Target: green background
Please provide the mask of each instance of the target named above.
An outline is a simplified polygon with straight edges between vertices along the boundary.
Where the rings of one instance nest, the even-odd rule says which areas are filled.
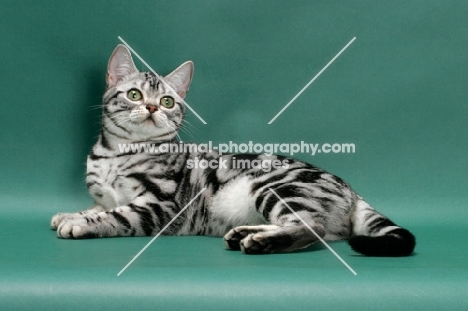
[[[353,307],[362,309],[429,308],[467,309],[468,302],[463,289],[467,287],[468,271],[466,245],[467,194],[468,108],[466,101],[468,93],[468,3],[464,1],[160,1],[45,1],[2,1],[0,13],[1,46],[0,63],[2,106],[0,113],[0,233],[0,305],[5,309],[36,307],[51,309],[143,306],[149,308],[173,309],[188,308],[316,309]],[[86,156],[99,133],[101,95],[104,89],[107,60],[121,37],[154,69],[163,76],[188,59],[195,61],[195,76],[186,100],[208,124],[204,125],[190,112],[186,129],[181,135],[184,141],[225,143],[231,140],[238,143],[355,143],[355,154],[299,154],[295,157],[315,164],[346,179],[370,204],[416,234],[418,242],[415,256],[395,260],[357,257],[344,242],[331,244],[359,274],[355,277],[326,250],[319,247],[301,253],[266,256],[247,256],[224,250],[220,239],[200,237],[160,237],[119,279],[115,275],[150,239],[146,238],[74,241],[58,240],[47,224],[55,212],[82,210],[91,204],[84,182]],[[355,36],[357,40],[271,125],[266,124]],[[142,63],[135,59],[138,68],[145,69]]]

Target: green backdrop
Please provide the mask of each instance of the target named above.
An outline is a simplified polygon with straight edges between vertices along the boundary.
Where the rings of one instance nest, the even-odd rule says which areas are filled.
[[[463,292],[468,277],[465,229],[467,216],[467,151],[468,5],[467,1],[204,1],[43,1],[2,1],[0,13],[1,45],[0,94],[4,94],[0,114],[0,220],[2,236],[0,243],[0,307],[25,308],[33,304],[47,308],[82,307],[85,300],[95,309],[102,303],[123,307],[141,304],[149,308],[158,304],[165,309],[185,307],[215,308],[267,307],[271,309],[354,306],[358,308],[437,307],[467,308],[468,301]],[[251,257],[223,250],[221,240],[199,237],[161,237],[128,272],[125,280],[114,275],[150,240],[146,238],[75,241],[58,240],[47,224],[54,213],[84,209],[90,204],[84,181],[86,156],[99,132],[101,94],[104,90],[107,59],[116,45],[120,35],[162,76],[188,59],[195,61],[194,80],[186,100],[208,124],[189,113],[182,140],[198,142],[319,143],[355,143],[355,154],[296,155],[341,176],[380,211],[417,234],[416,256],[402,259],[378,259],[355,256],[345,243],[333,244],[359,273],[355,278],[324,249],[285,255]],[[355,36],[355,40],[273,124],[267,123]],[[138,68],[145,69],[142,63],[135,59]]]

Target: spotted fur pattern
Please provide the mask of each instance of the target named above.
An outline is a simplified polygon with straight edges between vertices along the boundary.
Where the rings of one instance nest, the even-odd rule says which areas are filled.
[[[60,238],[87,238],[125,236],[149,236],[158,234],[189,202],[202,188],[207,189],[162,233],[168,235],[198,235],[223,236],[227,248],[253,254],[287,252],[305,248],[318,241],[316,234],[328,241],[347,239],[355,251],[372,256],[403,256],[412,254],[416,240],[409,231],[397,226],[387,218],[374,210],[341,179],[307,163],[279,156],[269,156],[268,160],[278,160],[288,165],[265,170],[260,167],[242,168],[233,166],[233,160],[266,160],[266,155],[235,154],[223,155],[213,151],[201,152],[165,152],[141,153],[129,151],[123,152],[116,146],[127,143],[151,143],[157,146],[169,142],[175,142],[178,130],[182,127],[185,108],[183,101],[192,79],[193,62],[186,62],[163,79],[150,73],[139,72],[135,67],[130,53],[125,46],[119,45],[109,60],[107,78],[107,90],[103,96],[102,133],[87,159],[87,187],[95,202],[94,206],[84,212],[56,214],[50,223]],[[224,160],[227,165],[204,169],[191,166],[189,162],[197,160]],[[168,97],[174,100],[173,106],[163,106],[162,100]],[[293,214],[284,202],[298,214]],[[306,222],[315,234],[302,222]],[[275,193],[285,201],[280,201]],[[130,94],[130,90],[138,91]]]

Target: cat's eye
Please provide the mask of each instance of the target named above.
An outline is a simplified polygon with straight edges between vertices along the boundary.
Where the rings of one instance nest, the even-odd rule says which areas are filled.
[[[140,91],[136,89],[132,89],[128,91],[127,96],[130,100],[134,101],[138,101],[138,100],[142,99],[142,95]]]
[[[162,97],[160,101],[160,105],[166,108],[173,108],[175,104],[174,99],[172,97],[166,96],[164,97]]]

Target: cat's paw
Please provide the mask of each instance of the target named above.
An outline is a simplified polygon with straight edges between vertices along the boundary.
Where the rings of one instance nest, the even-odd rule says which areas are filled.
[[[58,230],[57,229],[64,218],[71,217],[72,214],[66,213],[59,213],[55,215],[54,215],[51,220],[50,225],[51,229],[56,230]]]
[[[240,250],[240,241],[246,237],[249,233],[246,231],[241,229],[241,227],[238,227],[231,230],[227,233],[224,236],[224,243],[227,249],[236,250]]]
[[[255,233],[249,235],[245,238],[240,241],[240,248],[243,253],[248,254],[266,254],[274,252],[274,248],[273,245],[272,240],[267,237],[264,233]]]
[[[58,237],[66,239],[70,239],[77,238],[79,237],[81,232],[82,232],[81,225],[86,225],[83,222],[75,219],[69,219],[71,218],[67,219],[63,219],[60,223],[57,228],[57,233]]]
[[[86,216],[90,216],[91,218],[99,213],[104,212],[106,212],[104,208],[98,205],[94,205],[94,206],[87,210],[79,212],[73,213],[59,213],[53,216],[51,220],[50,225],[51,229],[56,230],[57,230],[60,225],[64,220],[79,219],[80,219]]]
[[[66,239],[78,239],[91,238],[116,235],[115,234],[112,229],[116,228],[106,222],[108,216],[104,211],[99,213],[83,213],[69,214],[61,219],[60,223],[57,228],[57,233],[58,237]]]
[[[275,230],[279,227],[275,225],[260,225],[258,226],[241,226],[234,228],[227,233],[224,237],[224,242],[227,249],[236,250],[242,250],[242,241],[250,235],[255,234],[261,232],[265,232]]]
[[[58,237],[66,239],[78,239],[99,237],[99,227],[95,224],[89,223],[88,217],[82,216],[81,217],[65,218],[63,219],[57,229],[57,233]]]

